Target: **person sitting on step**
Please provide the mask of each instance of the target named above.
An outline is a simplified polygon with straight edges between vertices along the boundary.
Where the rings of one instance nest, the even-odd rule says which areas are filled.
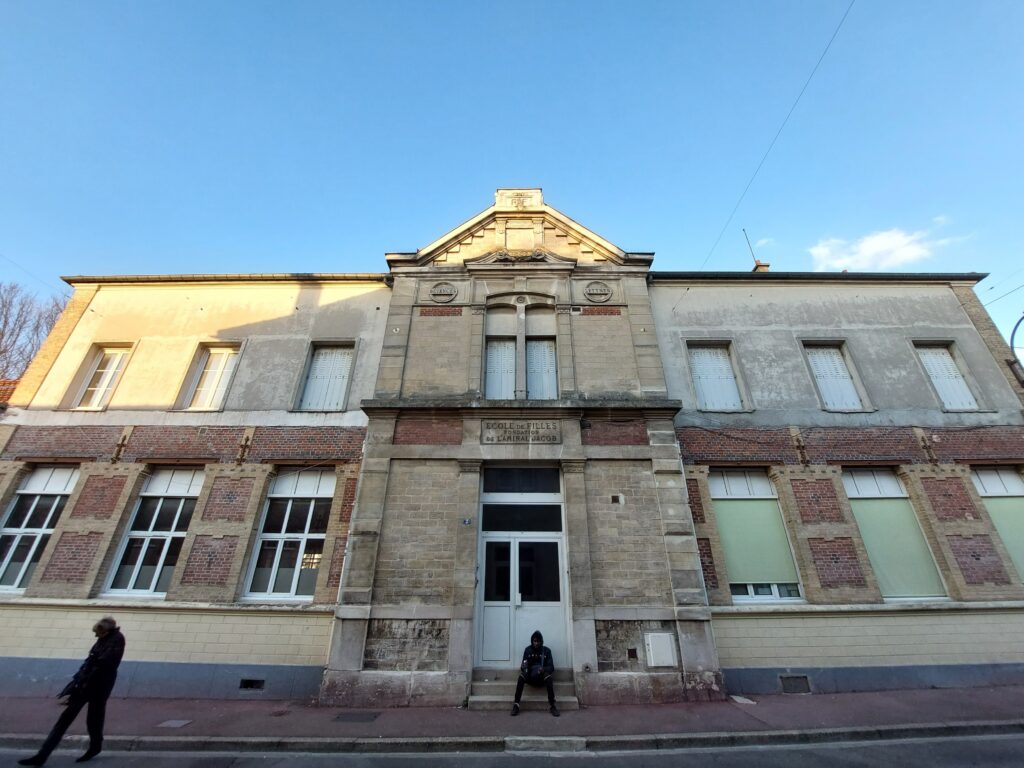
[[[539,630],[532,633],[530,645],[525,648],[517,684],[511,715],[516,717],[520,711],[520,704],[524,686],[528,684],[534,687],[546,687],[550,713],[557,718],[560,714],[556,705],[554,693],[554,668],[553,659],[550,649],[543,645],[543,636]]]

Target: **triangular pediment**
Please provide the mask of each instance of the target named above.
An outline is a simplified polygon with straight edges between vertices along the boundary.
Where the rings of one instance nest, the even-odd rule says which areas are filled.
[[[536,265],[549,264],[574,266],[625,265],[649,266],[651,254],[630,254],[545,203],[540,189],[498,189],[494,205],[414,253],[393,253],[386,256],[391,267],[425,267],[434,264],[441,266],[508,264]]]

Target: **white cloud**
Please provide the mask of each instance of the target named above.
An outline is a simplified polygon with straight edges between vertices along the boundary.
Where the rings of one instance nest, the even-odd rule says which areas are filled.
[[[898,228],[872,233],[853,241],[834,238],[824,239],[808,249],[813,259],[815,271],[824,271],[848,269],[854,271],[881,271],[893,269],[930,258],[934,250],[950,243],[952,239],[930,240],[928,231],[907,232]]]
[[[938,215],[932,218],[933,224],[937,227],[942,227],[949,223],[950,221],[949,217],[945,215]]]
[[[775,241],[774,239],[769,237],[770,238],[761,238],[755,242],[754,246],[758,248],[774,245]]]

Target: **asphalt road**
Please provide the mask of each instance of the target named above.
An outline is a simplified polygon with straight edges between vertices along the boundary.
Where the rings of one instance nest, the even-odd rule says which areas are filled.
[[[89,764],[96,768],[288,768],[323,768],[329,765],[359,768],[482,768],[493,766],[512,768],[526,763],[535,768],[673,768],[687,765],[722,768],[854,768],[886,766],[905,768],[948,768],[1020,766],[1024,763],[1024,735],[1004,735],[954,738],[823,744],[808,746],[785,746],[602,753],[513,753],[364,755],[279,753],[265,756],[210,753],[105,752]],[[62,751],[54,753],[47,765],[55,768],[73,765],[78,752]],[[0,763],[12,765],[28,752],[0,749]]]

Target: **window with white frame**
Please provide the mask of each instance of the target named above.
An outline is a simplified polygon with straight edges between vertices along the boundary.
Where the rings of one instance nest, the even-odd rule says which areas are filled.
[[[823,406],[827,410],[849,411],[863,409],[863,404],[848,365],[841,345],[805,345],[805,351]]]
[[[17,491],[0,528],[0,591],[20,590],[26,587],[80,475],[78,469],[73,467],[37,467],[23,482]]]
[[[99,410],[106,407],[118,382],[126,362],[129,350],[124,347],[103,347],[94,351],[87,377],[73,407],[78,409]]]
[[[300,598],[308,599],[314,596],[335,487],[335,474],[332,470],[282,470],[271,484],[249,579],[247,597],[278,599]]]
[[[972,478],[975,486],[1005,547],[1019,574],[1024,576],[1024,481],[1018,468],[1014,467],[977,467],[972,472]]]
[[[489,399],[521,399],[542,400],[557,399],[559,395],[557,374],[556,323],[554,310],[547,306],[520,310],[514,307],[498,306],[488,310],[486,320],[486,334],[484,387],[485,397]]]
[[[325,411],[343,411],[353,362],[353,348],[348,346],[316,346],[313,351],[310,361],[299,407],[302,410]]]
[[[774,488],[765,470],[713,470],[708,477],[715,518],[725,558],[731,594],[735,602],[802,599],[798,578],[791,547]]]
[[[940,345],[916,345],[916,351],[937,395],[946,410],[978,410],[978,404],[957,364],[948,346]]]
[[[691,375],[697,398],[699,410],[726,411],[741,410],[743,405],[728,344],[703,345],[689,344],[687,348]]]
[[[222,407],[227,389],[236,366],[239,352],[239,345],[229,346],[206,346],[201,349],[199,357],[195,366],[186,407],[191,410],[216,410]]]
[[[945,589],[915,512],[900,480],[894,471],[887,469],[846,469],[843,474],[843,483],[870,562],[883,597],[895,599],[921,599],[947,596]]]
[[[145,595],[163,595],[167,591],[204,479],[204,473],[201,469],[174,468],[155,470],[146,481],[118,556],[108,588],[110,593]]]

